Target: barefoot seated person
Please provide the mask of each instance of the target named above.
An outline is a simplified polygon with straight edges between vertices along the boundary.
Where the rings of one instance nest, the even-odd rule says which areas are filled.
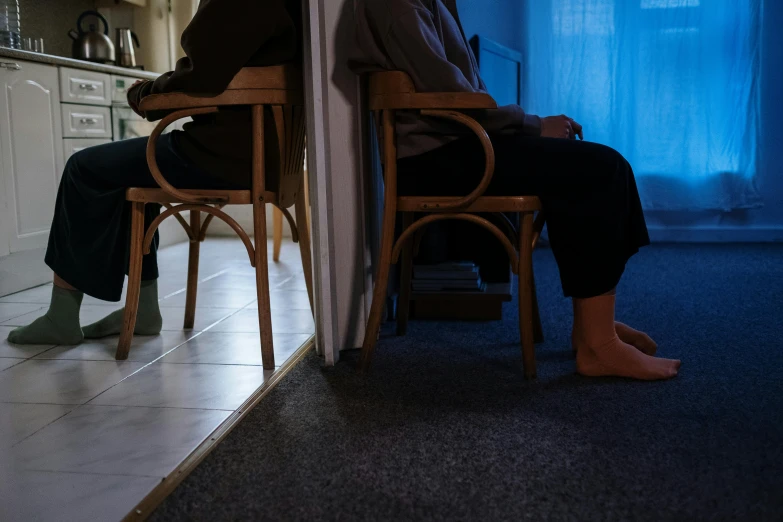
[[[587,376],[613,375],[648,380],[671,378],[677,374],[680,361],[653,357],[657,345],[644,334],[615,321],[615,288],[630,257],[650,242],[631,166],[617,151],[602,145],[574,139],[583,137],[581,124],[564,115],[541,118],[524,112],[520,106],[512,105],[493,110],[469,112],[489,133],[495,153],[495,172],[486,195],[539,196],[546,212],[550,242],[559,270],[564,294],[572,298],[574,318],[572,342],[577,352],[577,372]],[[352,63],[357,72],[372,69],[400,70],[409,74],[418,92],[487,92],[459,20],[455,0],[357,0],[356,21],[360,56]],[[400,112],[397,119],[399,195],[440,196],[464,196],[476,188],[483,174],[485,157],[477,139],[441,121]]]
[[[46,314],[29,325],[9,332],[8,341],[19,344],[78,344],[85,338],[96,338],[120,333],[124,311],[119,310],[99,321],[82,328],[79,321],[79,311],[84,293],[103,300],[119,302],[129,259],[130,205],[125,200],[126,187],[156,187],[146,161],[147,138],[138,138],[89,148],[75,154],[68,161],[61,178],[45,261],[55,273],[51,304]],[[179,60],[174,71],[160,76],[157,80],[137,83],[128,93],[129,102],[136,112],[142,98],[150,94],[182,92],[206,95],[222,93],[242,67],[276,65],[300,59],[301,35],[300,0],[202,0],[193,19],[183,33],[182,46],[187,56]],[[162,135],[157,143],[157,161],[165,178],[177,188],[225,189],[248,189],[251,182],[251,156],[250,113],[247,108],[236,108],[196,117],[183,130]],[[157,232],[149,255],[144,255],[136,334],[153,335],[161,332],[162,320],[158,303],[156,250],[158,239]],[[160,210],[160,206],[148,204],[145,208],[145,226],[149,226]]]

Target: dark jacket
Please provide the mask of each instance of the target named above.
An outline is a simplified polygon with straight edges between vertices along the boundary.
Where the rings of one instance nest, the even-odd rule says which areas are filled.
[[[146,95],[175,92],[214,96],[223,92],[239,70],[246,66],[269,66],[300,60],[302,47],[301,0],[202,0],[193,19],[182,34],[181,44],[187,56],[177,62],[175,70],[164,74],[154,81],[143,82],[128,92],[128,100],[137,105]],[[184,126],[184,133],[176,133],[176,143],[180,152],[195,165],[211,174],[224,177],[245,185],[249,185],[251,152],[250,115],[247,108],[223,109],[214,115],[199,116]],[[160,114],[144,115],[152,120],[161,118]]]

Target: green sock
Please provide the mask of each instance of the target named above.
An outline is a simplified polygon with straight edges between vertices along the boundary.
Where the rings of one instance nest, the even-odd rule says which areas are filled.
[[[162,318],[159,307],[158,299],[157,280],[141,281],[139,301],[134,334],[139,335],[158,335],[162,328]],[[122,328],[124,316],[124,308],[111,313],[100,320],[83,328],[85,338],[99,338],[119,334]]]
[[[79,291],[66,289],[55,285],[52,291],[52,298],[47,313],[26,326],[18,328],[10,332],[8,336],[8,341],[17,344],[47,344],[68,345],[79,344],[84,338],[79,321],[79,312],[84,293]]]

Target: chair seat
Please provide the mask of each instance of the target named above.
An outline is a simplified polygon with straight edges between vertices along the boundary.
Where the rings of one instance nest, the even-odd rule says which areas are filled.
[[[495,212],[531,212],[543,210],[539,197],[531,196],[508,197],[504,196],[485,196],[477,198],[469,207],[459,210],[459,212],[472,213]],[[439,204],[452,202],[459,198],[449,197],[417,197],[405,196],[397,198],[397,210],[405,212],[437,212]]]
[[[182,201],[159,188],[142,188],[135,187],[126,189],[126,200],[134,202],[157,203],[182,203]],[[221,204],[251,204],[251,190],[212,190],[184,189],[180,191],[189,195],[211,198],[228,198]],[[277,204],[277,198],[275,192],[265,192],[266,203]]]

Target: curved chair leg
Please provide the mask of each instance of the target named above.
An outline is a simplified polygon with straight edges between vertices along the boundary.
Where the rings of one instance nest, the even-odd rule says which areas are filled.
[[[131,208],[131,232],[130,245],[129,276],[124,313],[123,324],[115,357],[118,361],[127,359],[134,332],[138,308],[140,289],[143,253],[144,227],[144,202],[133,202]]]
[[[273,261],[278,263],[279,259],[282,241],[283,227],[283,216],[281,211],[277,207],[273,207]]]
[[[295,206],[295,211],[300,251],[305,280],[311,311],[314,315],[313,298],[313,275],[309,223],[307,218],[306,195],[307,188],[304,184],[300,189]]]
[[[534,335],[533,303],[532,288],[532,249],[533,227],[533,214],[523,212],[520,216],[519,239],[520,248],[518,266],[518,278],[519,318],[523,360],[523,369],[526,380],[536,378],[536,369]]]
[[[268,261],[265,204],[256,200],[253,205],[254,223],[255,257],[255,265],[259,322],[263,366],[264,370],[273,370],[275,366],[271,318],[271,309],[269,292],[268,269]]]
[[[400,289],[399,298],[397,306],[397,335],[401,336],[406,334],[409,315],[411,294],[413,261],[413,244],[414,238],[410,238],[406,243],[402,251],[400,278]],[[413,222],[414,218],[414,214],[410,212],[404,212],[402,217],[403,221],[403,231],[409,227]]]
[[[384,212],[384,218],[380,252],[378,258],[378,267],[370,312],[363,342],[360,364],[361,370],[365,371],[369,369],[378,335],[386,301],[389,275],[391,264],[392,245],[394,238],[395,212]]]
[[[264,117],[263,106],[255,105],[251,107],[253,138],[253,148],[252,183],[254,230],[254,247],[253,251],[256,279],[259,323],[263,368],[267,370],[273,370],[275,365],[269,289],[266,204],[264,197],[265,186],[264,139]]]
[[[359,364],[362,371],[367,371],[371,363],[374,350],[378,336],[383,313],[386,302],[389,273],[392,260],[396,214],[397,180],[396,166],[397,154],[394,136],[395,112],[386,110],[383,113],[383,139],[384,189],[384,204],[380,250],[377,260],[378,265],[371,307],[367,325]]]
[[[197,296],[199,265],[200,243],[201,213],[196,210],[190,210],[190,226],[194,237],[189,241],[189,251],[187,280],[185,313],[183,327],[185,329],[192,329],[194,326]]]

